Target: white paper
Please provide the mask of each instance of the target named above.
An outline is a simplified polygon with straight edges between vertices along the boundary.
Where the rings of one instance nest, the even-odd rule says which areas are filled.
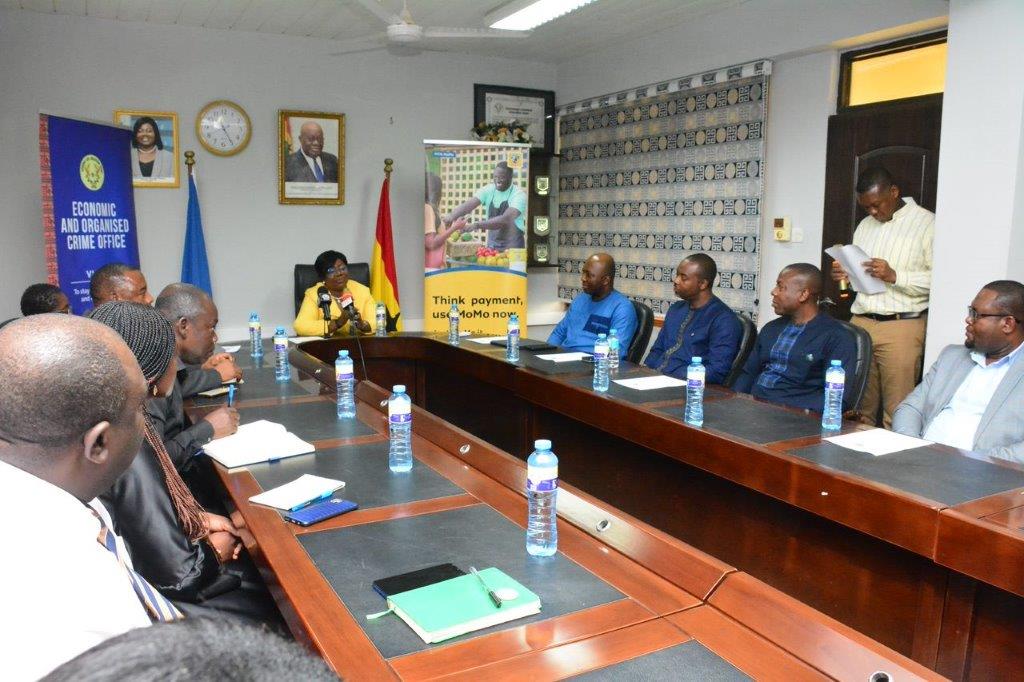
[[[536,357],[540,359],[552,361],[558,363],[564,362],[579,361],[586,357],[590,357],[591,354],[582,352],[565,352],[567,353],[545,354],[538,354]]]
[[[470,341],[484,345],[489,345],[491,341],[500,340],[506,340],[507,337],[503,335],[504,336],[497,336],[485,337],[473,338],[467,339]]]
[[[665,375],[656,375],[643,377],[626,379],[615,379],[614,382],[625,387],[641,391],[672,387],[681,387],[686,385],[686,381]]]
[[[861,248],[852,244],[842,246],[835,246],[825,249],[825,253],[839,262],[849,277],[851,286],[856,292],[868,295],[883,293],[885,289],[885,283],[881,280],[867,274],[864,270],[863,263],[872,259]]]
[[[333,492],[346,485],[343,481],[308,474],[304,474],[295,480],[259,494],[250,497],[249,501],[255,503],[289,511],[299,506]]]
[[[241,349],[241,345],[231,345],[229,346],[223,346],[222,348],[223,352],[229,353],[233,353],[237,352]]]
[[[878,428],[825,438],[824,440],[849,449],[867,453],[877,456],[881,456],[928,445],[932,442]]]
[[[200,392],[197,395],[210,398],[217,397],[227,394],[229,390],[228,386],[221,386],[212,389]]]
[[[283,425],[265,420],[260,420],[239,426],[235,434],[211,442],[202,448],[209,456],[227,468],[232,468],[309,453],[315,450],[314,446],[286,430]]]
[[[297,337],[293,337],[288,339],[290,343],[297,345],[308,341],[317,340],[322,340],[322,337],[310,336],[301,336]]]

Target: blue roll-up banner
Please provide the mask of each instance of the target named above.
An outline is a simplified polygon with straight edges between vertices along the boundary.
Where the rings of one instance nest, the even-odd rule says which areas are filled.
[[[81,314],[93,306],[89,291],[89,281],[94,271],[106,263],[119,262],[138,267],[139,262],[130,155],[131,131],[117,126],[40,114],[40,159],[43,206],[44,240],[49,281],[62,289],[70,301],[72,312]]]

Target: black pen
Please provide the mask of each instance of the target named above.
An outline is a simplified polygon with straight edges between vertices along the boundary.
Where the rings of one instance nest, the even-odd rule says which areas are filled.
[[[479,581],[486,591],[491,600],[497,608],[501,608],[502,604],[502,599],[490,588],[476,569],[471,566],[470,571]]]

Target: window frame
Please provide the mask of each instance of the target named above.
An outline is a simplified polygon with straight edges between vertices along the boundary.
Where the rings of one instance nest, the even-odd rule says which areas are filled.
[[[922,48],[947,42],[947,29],[935,32],[918,35],[887,43],[841,53],[838,86],[837,111],[851,110],[866,106],[873,106],[920,97],[921,95],[856,105],[849,105],[849,99],[851,82],[852,66],[856,61]],[[944,93],[933,93],[925,96],[941,95]]]

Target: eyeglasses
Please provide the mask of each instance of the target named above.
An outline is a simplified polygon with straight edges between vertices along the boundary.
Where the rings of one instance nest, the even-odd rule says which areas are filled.
[[[1022,321],[1008,313],[981,313],[972,306],[968,306],[967,310],[968,312],[967,317],[971,322],[975,322],[978,318],[989,317],[995,317],[999,318],[1006,317],[1012,317],[1019,323]]]
[[[347,274],[348,270],[347,266],[341,266],[339,267],[330,267],[325,271],[328,277],[332,276],[336,274]]]

